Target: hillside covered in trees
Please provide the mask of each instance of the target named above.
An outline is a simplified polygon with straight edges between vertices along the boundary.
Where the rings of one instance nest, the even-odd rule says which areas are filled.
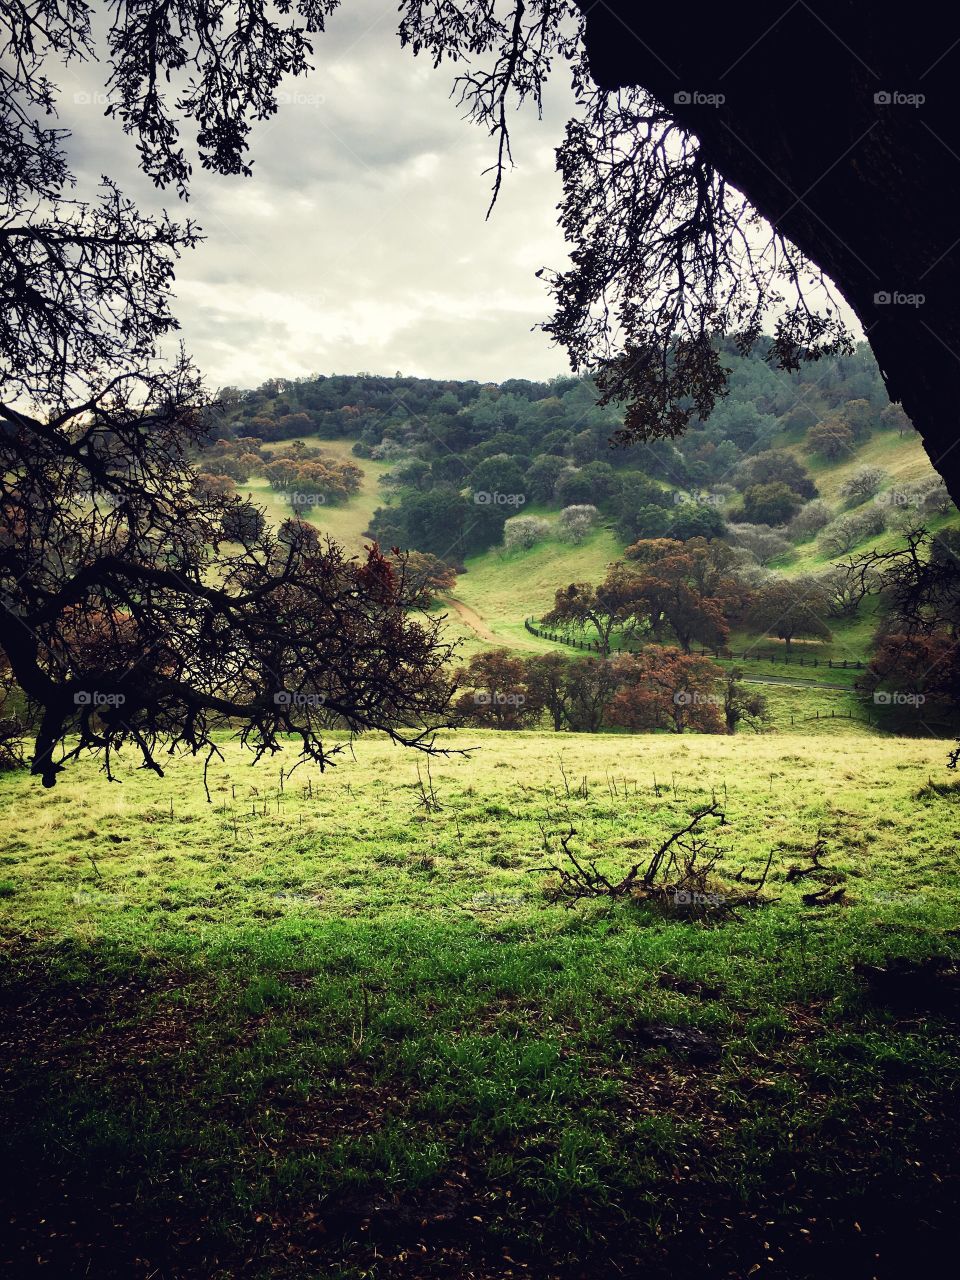
[[[858,686],[872,716],[878,702],[952,724],[960,704],[960,679],[954,655],[960,604],[944,575],[957,550],[956,510],[901,410],[889,403],[872,356],[864,345],[847,358],[829,358],[792,375],[774,370],[758,353],[744,358],[727,351],[731,390],[705,421],[675,440],[623,444],[616,409],[598,406],[596,388],[587,378],[491,384],[363,375],[271,382],[251,392],[226,391],[210,424],[200,466],[210,487],[242,487],[254,476],[273,491],[274,519],[298,514],[338,538],[342,526],[335,509],[349,506],[368,468],[365,536],[403,554],[416,608],[459,595],[476,602],[494,579],[510,597],[502,641],[488,632],[484,643],[506,643],[488,671],[482,653],[460,674],[468,690],[458,712],[470,722],[516,728],[551,712],[558,727],[730,728],[722,709],[747,696],[724,672],[689,656],[698,649],[719,656],[772,644],[787,662],[796,652],[872,662]],[[521,667],[515,628],[531,613],[557,638],[603,658],[644,650],[640,667],[625,658],[605,669],[590,657],[575,665]],[[710,685],[710,714],[677,716],[673,698],[701,679]],[[544,580],[532,590],[527,570],[537,562]],[[522,701],[497,703],[511,688]]]
[[[574,541],[599,518],[611,524],[625,545],[649,537],[726,536],[762,564],[815,537],[841,555],[895,524],[953,509],[932,467],[906,492],[890,491],[890,478],[879,467],[854,476],[839,505],[823,503],[811,471],[820,463],[840,463],[875,434],[913,432],[900,408],[889,403],[871,354],[863,345],[851,357],[826,359],[793,375],[776,371],[758,354],[745,359],[728,352],[731,389],[706,420],[678,439],[617,446],[621,418],[614,406],[600,407],[591,381],[566,377],[543,383],[515,380],[496,385],[368,375],[321,377],[293,382],[273,381],[253,391],[226,390],[210,428],[210,438],[225,441],[204,460],[204,471],[220,470],[241,481],[257,468],[249,446],[313,438],[352,440],[355,456],[389,463],[382,504],[368,530],[382,544],[430,553],[454,564],[495,545],[532,546],[544,533],[543,513],[556,510]],[[292,480],[288,467],[281,482],[289,493]],[[300,488],[311,491],[309,475]]]

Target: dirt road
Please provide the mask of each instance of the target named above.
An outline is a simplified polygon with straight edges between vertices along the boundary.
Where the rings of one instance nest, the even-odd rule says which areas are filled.
[[[491,629],[483,617],[472,607],[453,597],[447,597],[444,601],[464,624],[473,631],[477,637],[487,643],[514,649],[521,648],[538,649],[536,645],[514,637],[498,637]]]

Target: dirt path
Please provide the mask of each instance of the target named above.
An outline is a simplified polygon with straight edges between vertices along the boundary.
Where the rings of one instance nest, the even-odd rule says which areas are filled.
[[[525,643],[514,637],[505,637],[497,636],[491,629],[483,617],[474,609],[460,600],[452,597],[446,597],[444,603],[449,605],[463,623],[474,632],[477,637],[485,642],[513,649],[520,648],[537,649],[533,643]]]
[[[490,629],[480,614],[473,609],[454,597],[448,597],[446,602],[450,605],[461,620],[481,639],[490,643],[502,643]]]
[[[787,677],[765,676],[753,676],[744,674],[743,683],[755,683],[777,685],[798,688],[810,688],[854,692],[851,686],[814,680],[792,679]]]

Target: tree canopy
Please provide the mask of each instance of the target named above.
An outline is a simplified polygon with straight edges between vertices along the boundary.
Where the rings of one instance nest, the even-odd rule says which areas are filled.
[[[412,727],[415,742],[443,710],[436,636],[407,618],[393,571],[374,547],[366,564],[346,561],[295,519],[275,536],[239,508],[226,482],[196,486],[189,455],[209,430],[204,395],[185,357],[158,366],[159,345],[176,330],[168,294],[178,258],[200,235],[192,222],[143,215],[114,185],[76,195],[63,132],[53,124],[58,78],[73,60],[104,57],[108,111],[134,139],[144,172],[160,187],[186,197],[192,172],[182,133],[193,130],[200,165],[219,174],[248,174],[251,124],[274,115],[281,78],[303,73],[336,0],[240,0],[112,7],[100,29],[83,0],[27,0],[9,8],[0,46],[0,176],[8,212],[0,232],[0,410],[3,475],[0,557],[10,671],[42,715],[36,770],[52,782],[55,748],[79,728],[80,745],[110,751],[132,740],[152,767],[159,732],[194,750],[210,745],[210,716],[236,716],[261,750],[276,746],[277,714],[264,707],[265,688],[324,700],[325,712],[298,728],[307,754],[324,761],[316,723],[337,713],[352,727]],[[866,24],[855,7],[796,4],[772,26],[760,6],[703,12],[693,25],[668,8],[645,14],[642,40],[626,0],[595,6],[563,0],[463,0],[455,5],[402,0],[398,36],[414,52],[457,65],[460,102],[494,136],[493,197],[510,163],[509,112],[519,101],[538,103],[555,62],[570,66],[579,107],[559,154],[570,269],[549,278],[556,311],[545,327],[592,376],[602,406],[627,402],[618,439],[660,442],[659,465],[667,476],[677,462],[668,442],[689,426],[705,430],[692,461],[719,476],[796,404],[779,404],[768,373],[753,372],[749,396],[724,412],[734,356],[757,350],[767,364],[794,371],[815,358],[846,359],[854,348],[831,292],[833,280],[863,323],[891,395],[903,402],[954,497],[960,497],[960,455],[953,448],[960,344],[952,204],[940,198],[942,151],[960,152],[954,98],[956,45],[938,19],[908,23],[885,11]],[[448,458],[381,530],[445,560],[497,541],[536,456],[516,436],[528,385],[517,381],[467,422],[452,391],[437,409]],[[560,441],[545,431],[538,453],[565,453],[572,463],[553,482],[563,502],[618,502],[618,477],[596,456],[606,423],[601,418]],[[368,661],[346,667],[303,648],[302,616],[322,634],[334,616]],[[868,379],[850,399],[843,426],[859,440],[879,414]],[[924,113],[901,108],[884,84],[922,80]],[[392,657],[366,640],[378,610],[395,645]],[[143,674],[154,708],[118,701]],[[421,672],[410,697],[397,692],[410,669]],[[246,539],[239,552],[224,549],[225,530]],[[808,94],[810,65],[818,66],[819,95]],[[113,704],[70,701],[98,691]],[[471,471],[492,487],[468,492]],[[630,519],[651,525],[646,502]]]

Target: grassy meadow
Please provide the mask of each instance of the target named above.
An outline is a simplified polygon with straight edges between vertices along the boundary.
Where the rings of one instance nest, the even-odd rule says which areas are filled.
[[[90,762],[74,766],[51,793],[21,774],[0,777],[3,847],[0,881],[5,1154],[4,1273],[68,1276],[581,1277],[603,1257],[605,1274],[636,1276],[896,1276],[916,1249],[948,1230],[956,1192],[957,1028],[948,968],[958,953],[960,797],[941,742],[821,730],[813,734],[722,737],[461,732],[441,740],[453,753],[430,761],[376,738],[358,740],[334,770],[296,769],[284,755],[255,764],[231,742],[210,766],[208,803],[197,761],[176,760],[162,780],[127,763],[110,785]],[[722,898],[769,873],[759,906],[695,918],[670,903],[549,902],[561,834],[609,875],[627,869],[714,799],[724,808],[713,886]],[[900,966],[901,981],[876,989],[869,966]],[[803,895],[823,890],[835,901],[807,906]]]
[[[0,1027],[4,1142],[0,1274],[68,1277],[373,1280],[578,1280],[594,1274],[664,1280],[887,1280],[950,1240],[957,1200],[960,780],[946,768],[948,745],[917,709],[897,726],[866,713],[855,686],[876,625],[872,599],[826,643],[796,642],[789,666],[780,640],[745,634],[730,637],[748,679],[761,682],[771,715],[767,733],[736,736],[447,732],[432,759],[372,736],[344,745],[335,769],[295,768],[293,749],[257,763],[226,735],[205,779],[201,761],[174,758],[162,779],[122,759],[111,784],[91,759],[71,766],[51,792],[24,774],[0,774]],[[435,604],[462,658],[495,644],[525,654],[558,650],[523,627],[548,609],[561,583],[600,580],[623,546],[602,526],[577,547],[553,537],[523,553],[496,548],[469,560],[452,596]],[[708,824],[712,908],[692,911],[671,898],[555,902],[565,836],[575,857],[616,881],[711,803],[726,819]],[[322,530],[359,553],[389,464],[354,459],[365,473],[359,494],[309,515]],[[831,501],[847,471],[869,461],[908,481],[926,465],[918,446],[887,433],[816,478]],[[290,513],[261,477],[245,486],[274,523]],[[826,564],[812,543],[791,553],[785,572],[816,571]],[[310,442],[352,459],[350,440]],[[763,880],[756,904],[729,906]]]

